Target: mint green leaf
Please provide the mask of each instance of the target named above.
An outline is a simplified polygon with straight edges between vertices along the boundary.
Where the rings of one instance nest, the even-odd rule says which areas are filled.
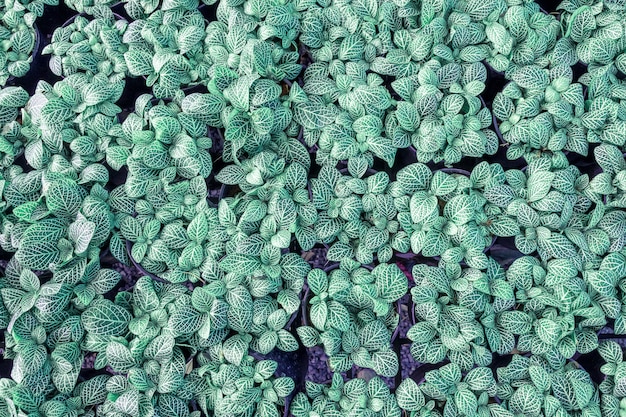
[[[94,300],[91,304],[89,308],[82,313],[81,318],[85,330],[99,336],[116,336],[121,335],[126,332],[129,323],[132,317],[128,311],[121,307],[106,299]]]

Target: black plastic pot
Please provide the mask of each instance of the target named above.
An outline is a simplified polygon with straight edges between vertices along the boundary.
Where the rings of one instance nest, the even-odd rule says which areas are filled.
[[[241,191],[238,185],[230,185],[222,184],[220,188],[219,197],[218,201],[219,201],[225,198],[229,198],[236,197]]]
[[[121,96],[116,103],[122,110],[118,117],[120,122],[123,122],[129,114],[133,112],[135,108],[135,102],[138,97],[143,94],[152,94],[152,89],[146,85],[145,77],[126,76],[124,90]],[[110,7],[116,21],[121,20],[131,22],[130,18],[124,8],[124,4],[120,2]],[[66,27],[74,22],[75,19],[80,16],[92,21],[94,17],[86,13],[76,13],[65,20],[61,26]],[[49,62],[51,55],[45,55],[46,61],[42,67],[48,72],[50,77],[57,81],[64,77],[59,77],[52,73],[49,67]],[[48,36],[48,44],[53,33]],[[41,72],[41,68],[37,71]]]
[[[308,319],[309,315],[309,304],[308,302],[311,297],[312,293],[307,286],[301,298],[301,305],[300,309],[301,319],[301,323],[305,326],[309,326],[311,325]],[[394,345],[396,340],[399,337],[400,329],[398,325],[391,334],[390,344]],[[328,274],[334,270],[339,269],[339,263],[334,263],[324,268],[324,272]],[[401,302],[399,301],[395,303],[395,310],[399,317],[401,316]],[[370,271],[374,268],[370,265],[361,265]]]
[[[203,15],[206,20],[210,22],[215,21],[217,20],[216,11],[217,11],[217,7],[219,4],[219,2],[215,2],[214,4],[210,5],[201,2],[198,8],[198,9]]]
[[[517,248],[515,245],[515,241],[513,237],[509,237],[505,238],[501,237],[489,248],[489,256],[496,260],[503,268],[507,268],[517,259],[524,256]]]
[[[300,252],[301,257],[309,263],[313,268],[317,268],[324,269],[329,266],[329,261],[327,260],[326,256],[329,246],[321,243],[317,243],[314,247],[306,251],[302,250]],[[331,263],[332,266],[335,263]]]
[[[600,384],[604,379],[604,375],[601,371],[601,367],[605,362],[600,355],[597,350],[598,349],[586,354],[580,354],[574,359],[577,364],[582,368],[588,372],[591,378],[595,383]]]
[[[126,77],[124,90],[120,98],[116,103],[122,110],[120,121],[123,122],[127,116],[129,114],[133,112],[135,108],[135,102],[138,97],[144,94],[151,94],[151,89],[145,85],[145,79],[138,77]]]
[[[528,165],[525,159],[522,157],[514,160],[508,159],[507,152],[508,149],[511,144],[506,141],[503,136],[500,130],[499,126],[499,122],[494,113],[492,116],[492,120],[493,128],[499,140],[500,144],[499,149],[496,155],[500,161],[500,163],[508,169],[520,169]]]
[[[126,243],[126,247],[129,258],[131,261],[134,267],[138,269],[141,273],[149,277],[155,281],[163,283],[167,283],[170,282],[166,280],[161,278],[154,274],[146,270],[137,262],[136,262],[132,256],[131,250],[132,248],[132,244],[131,242],[127,240]]]
[[[53,6],[49,5],[45,5],[43,16],[37,18],[36,21],[44,37],[46,45],[48,43],[55,29],[61,26],[69,19],[78,14],[76,11],[70,8],[62,1],[57,5]]]
[[[283,417],[291,415],[289,411],[291,402],[296,394],[305,390],[305,384],[309,360],[307,349],[300,345],[299,349],[293,352],[285,352],[278,349],[274,349],[266,355],[262,355],[251,351],[250,354],[257,360],[272,360],[277,362],[278,366],[274,374],[277,377],[291,377],[294,381],[295,387],[291,394],[285,399],[285,403]]]
[[[48,80],[45,73],[41,74],[41,69],[43,65],[43,61],[41,52],[44,46],[44,36],[36,23],[33,26],[35,40],[34,41],[33,49],[31,52],[31,59],[29,71],[23,77],[9,77],[6,83],[7,86],[18,86],[23,88],[31,95],[35,94],[35,89],[37,84],[43,75],[45,80]]]
[[[414,380],[418,385],[424,382],[426,373],[431,371],[436,370],[449,363],[449,360],[444,360],[443,362],[435,364],[428,364],[426,363],[420,364],[416,370],[410,374],[410,378]]]

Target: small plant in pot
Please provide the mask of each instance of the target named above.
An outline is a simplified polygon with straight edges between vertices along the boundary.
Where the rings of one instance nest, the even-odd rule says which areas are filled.
[[[393,198],[389,191],[389,177],[387,173],[381,172],[362,178],[356,178],[346,175],[341,175],[334,167],[323,168],[319,177],[311,181],[313,205],[320,211],[319,216],[325,223],[320,222],[318,232],[324,237],[329,236],[324,243],[332,243],[327,254],[327,260],[338,262],[344,259],[355,259],[362,264],[371,264],[376,256],[377,262],[387,262],[391,259],[394,249],[401,252],[408,252],[409,242],[407,234],[400,229],[396,218],[397,210],[393,202]],[[335,234],[337,241],[333,242]]]
[[[110,8],[104,5],[95,7],[88,12],[93,18],[81,15],[77,16],[68,24],[55,30],[50,43],[43,48],[42,54],[51,54],[49,65],[52,72],[58,76],[65,76],[79,72],[87,72],[91,74],[101,73],[107,76],[114,74],[126,75],[128,71],[123,55],[127,48],[122,42],[122,37],[129,23],[124,20],[118,20]]]
[[[126,167],[128,172],[125,184],[121,185],[115,201],[123,237],[140,245],[133,245],[133,258],[150,273],[163,274],[162,278],[175,282],[196,281],[200,278],[199,268],[203,262],[202,248],[208,244],[208,237],[216,222],[217,210],[208,207],[206,177],[211,174],[213,163],[209,151],[213,141],[207,137],[206,126],[191,118],[173,103],[167,105],[162,102],[150,105],[150,95],[141,95],[136,102],[136,111],[130,114],[116,130],[118,146],[111,146],[107,151],[107,161],[116,171]]]
[[[390,348],[391,336],[398,323],[398,316],[391,304],[403,296],[395,294],[407,286],[406,278],[396,265],[381,264],[370,272],[362,268],[351,271],[337,269],[328,274],[319,269],[312,269],[307,278],[307,283],[312,294],[306,314],[308,325],[299,327],[297,331],[303,344],[308,347],[323,344],[326,352],[330,358],[331,369],[336,372],[343,372],[351,368],[353,364],[365,368],[371,368],[380,376],[395,376],[399,367],[397,356]]]
[[[38,83],[35,93],[30,99],[22,115],[22,133],[26,139],[24,155],[28,164],[35,169],[54,166],[63,166],[65,170],[77,172],[81,181],[97,181],[105,184],[108,180],[108,172],[102,164],[109,147],[117,146],[114,130],[117,123],[117,115],[122,111],[115,103],[123,92],[125,83],[123,79],[114,76],[108,77],[103,74],[90,75],[85,73],[75,73],[52,85],[44,81]]]
[[[491,350],[507,353],[513,348],[510,342],[513,338],[508,338],[492,324],[495,314],[513,308],[515,299],[512,290],[504,278],[503,273],[494,261],[490,261],[490,267],[487,273],[471,268],[454,272],[455,268],[444,269],[425,265],[414,265],[412,275],[416,285],[411,290],[414,312],[414,323],[407,334],[408,339],[412,340],[411,353],[417,362],[435,364],[447,359],[466,372],[475,365],[486,366],[492,362]]]
[[[552,411],[566,415],[578,412],[594,415],[603,415],[600,410],[599,392],[597,386],[591,379],[587,372],[579,367],[577,363],[572,361],[562,366],[555,368],[550,367],[544,359],[534,355],[529,357],[514,355],[510,364],[506,367],[497,369],[497,395],[502,401],[502,405],[512,413],[533,416],[538,416]]]
[[[306,392],[300,392],[295,396],[290,408],[291,414],[295,417],[313,417],[317,415],[360,415],[366,413],[375,417],[398,414],[401,412],[395,397],[381,378],[376,376],[367,381],[358,377],[345,382],[340,373],[334,373],[330,384],[320,384],[306,381]]]
[[[129,24],[123,35],[122,41],[125,49],[124,57],[129,75],[146,77],[146,86],[152,87],[154,95],[158,98],[182,98],[184,94],[180,87],[192,85],[200,79],[207,78],[209,66],[204,56],[204,46],[202,42],[206,26],[203,15],[195,8],[190,9],[185,5],[171,4],[172,8],[156,10],[146,17],[135,20]],[[166,30],[171,25],[173,30]],[[153,56],[158,57],[153,62]]]
[[[207,274],[207,279],[223,285],[224,290],[227,290],[226,300],[231,306],[228,315],[230,328],[239,334],[230,338],[229,344],[237,347],[237,351],[242,355],[247,351],[248,346],[261,353],[268,353],[275,347],[281,350],[290,352],[298,349],[298,345],[294,337],[284,328],[291,325],[290,317],[296,313],[300,305],[299,297],[302,290],[305,278],[310,269],[310,265],[295,253],[287,253],[281,256],[277,248],[268,243],[259,255],[247,255],[240,253],[228,253],[219,262],[217,271],[206,270],[217,274]]]
[[[561,19],[565,26],[564,37],[574,45],[576,56],[581,62],[587,65],[589,72],[604,71],[603,66],[615,66],[623,72],[626,56],[623,52],[623,39],[615,34],[621,32],[620,22],[624,19],[625,11],[622,4],[609,2],[564,1],[559,4],[558,9],[561,13]]]
[[[487,415],[500,413],[507,416],[506,408],[494,401],[497,387],[496,380],[491,369],[484,367],[475,367],[464,375],[458,365],[451,363],[442,366],[438,369],[427,372],[423,381],[418,385],[414,380],[409,378],[404,380],[395,392],[399,406],[413,416],[424,415],[450,415],[454,416],[473,415]]]
[[[117,3],[113,0],[63,0],[63,3],[71,9],[76,11],[80,13],[85,13],[93,15],[95,13],[94,10],[98,9],[109,8],[114,7]]]
[[[244,162],[266,151],[266,158],[273,153],[280,157],[298,161],[307,168],[310,166],[310,158],[307,151],[297,139],[299,127],[294,121],[295,114],[289,108],[306,100],[297,93],[303,91],[293,84],[288,95],[282,95],[282,89],[276,81],[255,74],[240,76],[232,70],[218,65],[215,73],[207,87],[210,93],[193,93],[184,97],[181,102],[182,110],[200,122],[223,131],[224,140],[222,157],[225,162],[233,162],[237,165],[242,161],[247,174],[253,171],[252,162]],[[252,186],[259,186],[261,179],[256,177],[260,174],[248,177]],[[271,170],[272,166],[268,165],[263,168]],[[225,89],[217,86],[228,85]]]
[[[23,77],[29,72],[33,58],[33,52],[38,43],[40,34],[36,30],[34,25],[35,17],[42,15],[44,3],[36,1],[32,3],[32,11],[27,11],[21,3],[17,1],[7,1],[0,13],[0,39],[1,43],[0,64],[0,86],[5,86],[10,79]]]
[[[195,177],[199,180],[181,181],[176,188],[165,188],[170,194],[164,204],[152,205],[153,199],[139,199],[136,204],[139,209],[136,217],[124,212],[117,214],[121,236],[133,245],[129,253],[133,261],[152,274],[157,274],[163,279],[173,282],[198,281],[201,275],[200,268],[204,261],[202,256],[210,232],[208,215],[201,209],[207,205],[203,199],[206,195],[203,178]],[[207,209],[208,214],[215,214],[215,209]]]
[[[141,95],[135,102],[135,112],[130,114],[116,131],[120,138],[118,142],[120,146],[107,150],[107,160],[116,170],[127,164],[128,168],[128,178],[125,186],[130,198],[138,198],[144,196],[148,185],[160,183],[164,185],[171,184],[175,187],[176,182],[182,179],[190,180],[197,176],[201,176],[202,180],[210,175],[213,165],[209,151],[213,141],[207,136],[207,127],[192,117],[174,102],[166,103],[161,101],[151,104],[153,97],[149,95]]]
[[[500,121],[497,127],[504,141],[509,144],[507,151],[507,159],[514,160],[522,157],[529,162],[546,154],[551,155],[553,159],[565,162],[564,152],[571,151],[586,156],[588,152],[587,131],[583,85],[574,81],[571,66],[561,64],[545,69],[535,65],[522,66],[510,74],[512,81],[494,98],[493,107],[494,116]]]
[[[294,389],[294,380],[288,377],[275,377],[278,364],[273,360],[255,360],[252,356],[246,355],[236,364],[224,359],[221,345],[215,345],[199,357],[200,367],[192,372],[198,375],[198,386],[195,390],[194,396],[200,408],[206,415],[225,416],[242,416],[254,414],[271,417],[282,415],[283,408],[287,406],[286,401]]]
[[[25,139],[21,132],[21,125],[17,120],[20,115],[20,109],[29,101],[29,95],[22,87],[5,87],[0,90],[0,120],[4,126],[0,136],[0,166],[3,170],[11,167],[16,159],[23,153]]]
[[[84,349],[97,353],[94,367],[98,369],[109,366],[118,381],[108,380],[107,389],[110,393],[102,406],[104,412],[126,412],[137,409],[140,414],[160,411],[167,415],[189,415],[188,402],[208,388],[202,382],[201,368],[187,370],[199,350],[214,347],[223,348],[221,343],[227,335],[228,306],[215,286],[198,287],[191,292],[184,285],[155,282],[148,277],[142,277],[135,285],[134,293],[122,292],[117,294],[114,302],[103,299],[96,300],[83,312],[81,317],[86,333]],[[239,363],[242,359],[231,348],[228,352],[226,340],[222,357],[231,358]],[[169,406],[179,410],[176,414],[166,412]]]
[[[35,188],[36,192],[29,195],[33,200],[22,197],[12,208],[12,214],[3,214],[3,235],[4,249],[15,253],[15,259],[21,267],[36,270],[43,270],[52,267],[55,275],[61,277],[68,274],[74,278],[68,278],[74,285],[80,280],[72,275],[84,271],[88,264],[99,265],[99,248],[107,242],[112,228],[112,215],[106,201],[107,193],[97,182],[91,188],[77,184],[76,180],[61,176],[49,182],[44,192]],[[45,257],[32,256],[36,253],[45,254]],[[30,184],[37,186],[37,182]]]
[[[581,175],[580,171],[573,165],[568,165],[562,168],[554,165],[552,159],[544,157],[531,162],[526,170],[507,170],[505,182],[486,188],[484,194],[488,202],[488,211],[491,217],[490,229],[497,236],[514,236],[517,249],[525,255],[538,251],[540,258],[544,261],[554,258],[576,258],[577,247],[574,243],[576,230],[582,229],[592,205],[591,199],[585,196],[584,192],[589,180],[588,174]],[[561,234],[563,228],[568,228],[569,233]]]
[[[255,337],[251,343],[251,349],[267,356],[275,347],[286,352],[292,352],[297,350],[299,345],[296,339],[289,331],[284,329],[289,323],[290,316],[284,309],[278,308],[278,303],[268,296],[255,300],[253,327],[250,333]]]
[[[347,161],[349,171],[356,177],[360,178],[374,165],[374,157],[379,158],[391,166],[396,155],[397,147],[385,133],[383,123],[385,112],[391,103],[390,93],[384,87],[382,78],[375,74],[366,74],[366,68],[361,62],[348,62],[343,66],[329,66],[324,63],[311,64],[304,73],[305,82],[303,89],[308,98],[307,107],[295,107],[294,119],[304,126],[304,139],[308,146],[317,145],[316,160],[320,165],[336,165],[340,161]],[[312,119],[305,113],[318,107],[325,112]]]
[[[248,204],[241,218],[248,222],[260,222],[261,234],[265,239],[269,239],[281,249],[288,248],[294,236],[302,250],[309,250],[316,244],[317,238],[314,227],[318,219],[318,213],[309,196],[307,175],[310,162],[307,153],[301,153],[297,156],[279,150],[279,154],[269,151],[263,151],[238,165],[229,165],[217,174],[216,179],[227,185],[237,185],[245,194],[240,204]],[[305,151],[301,144],[288,141],[288,146],[293,152]],[[305,159],[299,157],[307,154]],[[281,147],[284,151],[287,147]]]
[[[415,163],[403,168],[398,173],[398,179],[391,192],[395,200],[394,204],[398,209],[398,224],[410,237],[411,251],[415,254],[421,254],[426,257],[448,256],[450,260],[458,258],[457,262],[464,261],[467,265],[481,269],[486,266],[487,258],[483,252],[492,242],[492,234],[483,224],[487,219],[483,208],[485,201],[481,194],[469,186],[472,180],[457,174],[448,174],[442,171],[431,172],[428,167],[420,163]]]
[[[454,62],[433,59],[429,61],[415,74],[408,78],[402,78],[392,82],[392,87],[403,100],[398,102],[394,113],[397,125],[396,129],[387,133],[393,137],[410,135],[411,143],[415,149],[418,161],[425,163],[432,161],[449,165],[459,162],[463,156],[481,157],[486,154],[496,154],[498,142],[496,134],[489,128],[492,123],[490,111],[483,107],[478,95],[482,92],[486,78],[486,68],[479,62],[464,65]]]
[[[537,65],[543,68],[547,67],[555,61],[550,54],[557,44],[561,28],[558,20],[553,15],[542,11],[536,2],[526,2],[522,4],[515,4],[505,8],[501,6],[489,14],[484,21],[488,48],[490,55],[486,60],[487,64],[497,72],[505,73],[508,79],[509,72],[525,65]]]
[[[542,265],[536,258],[526,256],[516,260],[507,271],[507,279],[516,290],[517,310],[501,312],[496,320],[500,327],[519,336],[516,347],[519,352],[530,352],[537,356],[542,356],[553,367],[561,366],[569,358],[573,357],[576,352],[588,353],[598,348],[598,339],[597,332],[607,323],[605,310],[601,307],[595,288],[599,287],[599,278],[605,271],[601,273],[592,270],[579,276],[579,272],[568,259],[553,259]],[[615,313],[606,308],[612,317]],[[559,299],[557,303],[548,301]]]
[[[315,231],[320,242],[331,245],[328,254],[328,260],[338,261],[355,258],[362,263],[372,263],[375,253],[381,254],[383,259],[389,259],[391,255],[391,248],[388,244],[390,237],[389,229],[395,230],[395,221],[389,219],[389,214],[393,214],[395,210],[385,192],[389,179],[387,173],[381,173],[362,179],[343,174],[333,166],[327,165],[320,170],[318,177],[311,180],[311,195],[313,206],[318,210],[319,220],[315,226]]]
[[[29,269],[23,268],[14,261],[7,269],[7,281],[0,290],[0,295],[7,310],[3,309],[3,324],[8,332],[5,337],[5,357],[14,361],[13,375],[20,375],[20,382],[24,382],[24,386],[33,389],[37,385],[27,380],[35,380],[45,373],[57,390],[64,392],[72,389],[81,370],[82,358],[79,346],[82,336],[67,337],[63,328],[76,330],[79,325],[80,311],[59,321],[58,327],[50,331],[49,340],[42,340],[36,324],[40,321],[50,321],[55,319],[55,311],[41,311],[39,307],[45,305],[59,305],[64,308],[71,303],[82,308],[90,302],[82,303],[79,299],[70,301],[73,294],[71,284],[60,285],[56,282],[50,281],[42,283],[45,277],[40,278]],[[82,288],[89,286],[93,293],[102,294],[114,287],[120,279],[118,272],[102,269],[95,272],[92,280],[77,285],[73,288],[76,294],[80,294]],[[44,363],[48,359],[53,369],[47,368]]]
[[[623,413],[626,405],[624,399],[626,395],[623,387],[626,382],[624,373],[625,369],[623,358],[623,348],[616,341],[603,341],[599,346],[598,351],[604,361],[600,369],[605,378],[599,385],[599,389],[601,393],[601,408],[603,415],[610,416],[618,416]]]
[[[608,144],[602,144],[594,149],[594,157],[602,172],[594,176],[589,183],[589,189],[593,194],[595,201],[604,203],[609,206],[622,208],[625,206],[624,197],[624,193],[626,186],[624,182],[626,163],[624,156],[617,146]]]
[[[328,63],[334,61],[358,62],[362,61],[371,62],[375,56],[385,54],[392,46],[393,32],[401,29],[400,21],[393,18],[398,6],[390,3],[369,8],[359,4],[351,4],[337,11],[337,19],[325,19],[326,6],[318,3],[310,5],[302,14],[301,24],[302,24],[300,40],[315,62]],[[333,33],[337,33],[337,36],[328,36]],[[362,29],[358,29],[360,23]]]
[[[623,149],[625,144],[624,135],[626,128],[626,122],[618,111],[622,105],[626,85],[622,78],[612,66],[603,66],[597,72],[588,71],[579,78],[579,82],[587,87],[587,99],[585,103],[585,114],[581,116],[582,125],[587,128],[587,139],[589,143],[603,143],[615,145]]]

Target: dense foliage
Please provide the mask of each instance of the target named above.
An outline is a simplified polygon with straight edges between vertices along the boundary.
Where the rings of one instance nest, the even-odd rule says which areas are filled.
[[[599,339],[599,332],[626,335],[626,0],[565,0],[549,14],[531,0],[208,0],[124,0],[64,0],[77,14],[44,39],[34,23],[60,7],[57,1],[6,0],[0,8],[0,242],[4,261],[0,282],[0,327],[4,334],[2,351],[11,371],[0,379],[0,417],[40,416],[177,417],[223,416],[366,417],[580,417],[626,416],[626,364],[620,344]],[[317,346],[324,349],[333,380],[304,382],[284,372],[273,355]],[[435,366],[421,377],[393,384],[402,367],[398,355],[400,313],[408,298],[411,324],[405,339],[416,363]],[[21,80],[47,72],[30,63],[44,56],[51,72],[28,92]],[[581,354],[601,357],[600,379],[576,362]],[[516,254],[509,266],[489,250],[499,240]],[[129,284],[119,265],[133,266],[141,273]],[[499,77],[506,82],[491,97],[487,87]],[[322,264],[310,261],[321,250]],[[372,370],[356,377],[354,369]]]

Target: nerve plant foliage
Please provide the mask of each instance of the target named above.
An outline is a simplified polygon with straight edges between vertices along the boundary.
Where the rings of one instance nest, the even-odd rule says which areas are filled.
[[[116,7],[106,0],[66,0],[66,5],[82,13],[56,29],[42,51],[58,81],[41,80],[33,93],[19,87],[40,38],[34,22],[53,1],[7,1],[0,9],[0,246],[7,258],[0,282],[0,326],[4,331],[4,358],[12,360],[11,372],[0,379],[0,416],[203,416],[318,417],[322,416],[431,417],[505,416],[510,417],[619,416],[626,411],[626,377],[621,346],[600,340],[597,333],[608,326],[616,335],[626,334],[626,175],[625,2],[564,1],[549,15],[532,1],[480,0],[267,0],[179,1],[129,0]],[[332,381],[300,381],[272,357],[277,352],[294,352],[318,346],[326,352]],[[390,389],[383,378],[401,373],[396,341],[409,339],[413,360],[437,368]],[[598,350],[605,380],[596,382],[572,358]],[[500,253],[489,250],[495,239],[510,239],[518,256],[506,269]],[[508,159],[525,161],[524,169],[507,169],[488,160],[502,146]],[[508,82],[490,103],[481,97],[493,76]],[[378,376],[350,379],[341,374],[366,367]],[[399,331],[400,316],[406,309],[412,324],[405,337]],[[413,257],[409,281],[396,261]],[[569,162],[582,156],[595,159],[591,170]],[[113,261],[139,269],[139,276],[129,277]],[[147,90],[130,91],[128,79],[139,78]],[[328,263],[307,262],[320,249]],[[470,172],[450,167],[469,159]]]

